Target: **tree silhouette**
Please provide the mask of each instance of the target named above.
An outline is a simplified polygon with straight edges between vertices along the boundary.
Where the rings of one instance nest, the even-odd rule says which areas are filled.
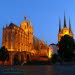
[[[71,37],[68,35],[64,35],[61,39],[59,43],[58,42],[59,48],[58,52],[60,56],[64,59],[69,59],[67,60],[72,59],[74,52],[75,46],[74,48],[75,45],[73,37]]]
[[[9,54],[7,49],[3,46],[3,47],[0,48],[0,61],[3,61],[3,63],[6,59],[8,62],[9,58]]]

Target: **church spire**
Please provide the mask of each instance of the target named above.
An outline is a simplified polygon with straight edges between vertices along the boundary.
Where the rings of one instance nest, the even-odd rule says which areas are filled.
[[[69,32],[72,32],[71,27],[70,16],[69,19]]]
[[[61,31],[61,21],[59,16],[59,34]]]
[[[65,11],[64,14],[64,28],[68,27],[66,26],[66,22]]]

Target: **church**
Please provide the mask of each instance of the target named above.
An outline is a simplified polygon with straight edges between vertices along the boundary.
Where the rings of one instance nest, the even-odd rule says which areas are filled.
[[[58,39],[58,43],[60,41],[62,36],[67,35],[71,36],[72,38],[74,36],[72,30],[70,21],[70,17],[69,20],[69,27],[68,29],[66,22],[66,18],[64,14],[64,25],[62,29],[61,26],[61,21],[59,17],[59,26]]]

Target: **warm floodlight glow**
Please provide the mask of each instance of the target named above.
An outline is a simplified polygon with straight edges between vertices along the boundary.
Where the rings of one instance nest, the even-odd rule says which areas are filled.
[[[69,35],[69,31],[65,31],[64,34],[64,35],[67,34]]]
[[[51,58],[52,57],[52,53],[49,49],[48,53],[48,57]]]

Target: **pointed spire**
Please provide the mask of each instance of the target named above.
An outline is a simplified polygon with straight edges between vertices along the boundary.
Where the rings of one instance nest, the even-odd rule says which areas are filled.
[[[59,16],[59,34],[61,31],[61,21]]]
[[[31,26],[32,24],[30,18],[30,15],[28,21]]]
[[[4,26],[3,24],[3,28],[4,30]]]
[[[28,23],[32,29],[32,24],[30,20],[30,17],[28,20]]]
[[[26,16],[24,14],[24,22],[26,20]]]
[[[66,26],[66,22],[65,11],[64,14],[64,28],[68,27]]]
[[[69,16],[69,29],[71,29],[71,25],[70,18]]]
[[[8,24],[6,24],[6,27],[8,27]]]
[[[30,24],[30,19],[28,19],[28,23]]]
[[[69,32],[72,32],[71,27],[70,16],[69,19]]]
[[[29,19],[29,23],[32,27],[32,24],[30,20]]]

